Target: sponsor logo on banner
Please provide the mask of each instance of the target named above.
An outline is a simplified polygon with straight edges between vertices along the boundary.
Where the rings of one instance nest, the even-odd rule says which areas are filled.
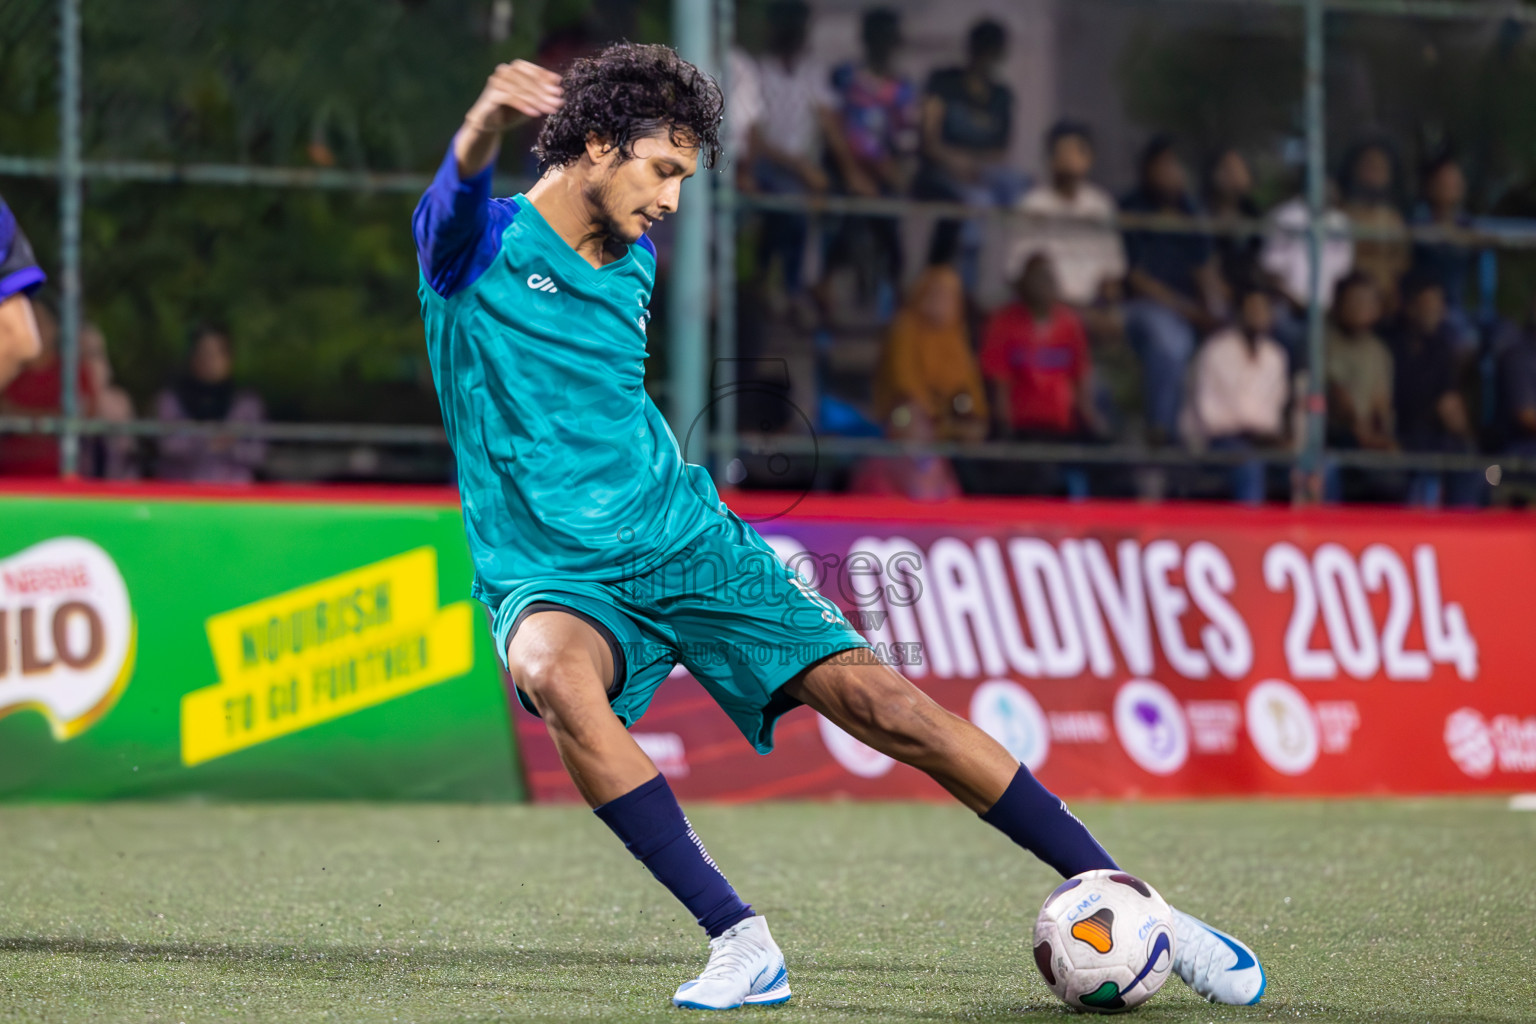
[[[26,709],[43,714],[55,740],[64,741],[82,733],[109,711],[127,685],[133,671],[136,648],[136,627],[125,583],[111,555],[91,541],[75,537],[60,537],[36,544],[0,562],[0,716]]]
[[[1050,735],[1053,742],[1070,743],[1107,743],[1111,734],[1107,714],[1099,711],[1052,711],[1047,715],[1050,726]]]
[[[1245,704],[1245,711],[1248,735],[1262,758],[1275,770],[1288,775],[1300,775],[1310,770],[1317,760],[1320,748],[1317,725],[1312,707],[1294,686],[1278,680],[1270,680],[1259,684],[1250,691]]]
[[[835,760],[851,773],[862,778],[877,778],[886,775],[896,763],[892,758],[877,751],[851,736],[823,716],[818,715],[818,726],[823,743]]]
[[[473,669],[473,602],[465,601],[438,608],[437,549],[423,547],[210,617],[205,626],[220,682],[184,695],[181,704],[182,763],[190,766],[332,720],[466,674]]]
[[[1497,768],[1502,772],[1517,773],[1536,773],[1536,715],[1523,720],[1513,715],[1497,715],[1490,721],[1485,719],[1481,712],[1471,708],[1462,708],[1448,715],[1444,730],[1444,739],[1449,756],[1461,771],[1473,778],[1486,778]]]
[[[1050,735],[1045,716],[1037,701],[1025,688],[1010,680],[994,680],[984,683],[975,690],[970,701],[969,716],[973,723],[1002,745],[1012,755],[1032,771],[1038,770],[1049,757]]]
[[[1235,701],[1215,700],[1194,700],[1186,703],[1185,708],[1193,736],[1193,745],[1196,752],[1204,754],[1233,754],[1237,748],[1237,735],[1242,723],[1242,706]]]
[[[661,733],[646,733],[636,732],[631,734],[637,744],[652,761],[661,773],[672,778],[686,778],[690,772],[684,742],[681,736],[675,732]]]
[[[1318,701],[1314,706],[1320,733],[1322,753],[1333,754],[1345,753],[1349,750],[1354,732],[1360,727],[1360,716],[1358,706],[1352,701]]]
[[[1188,731],[1183,711],[1172,693],[1161,684],[1146,680],[1135,680],[1121,686],[1115,697],[1114,710],[1115,729],[1122,746],[1134,762],[1145,770],[1156,775],[1168,775],[1177,771],[1185,764],[1189,752]]]

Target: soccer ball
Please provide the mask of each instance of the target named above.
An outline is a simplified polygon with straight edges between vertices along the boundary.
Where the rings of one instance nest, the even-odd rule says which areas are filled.
[[[1157,993],[1172,971],[1175,938],[1170,907],[1152,887],[1135,877],[1117,870],[1090,870],[1065,881],[1045,900],[1034,929],[1034,959],[1049,988],[1075,1010],[1104,1013],[1122,1012],[1138,1006]]]

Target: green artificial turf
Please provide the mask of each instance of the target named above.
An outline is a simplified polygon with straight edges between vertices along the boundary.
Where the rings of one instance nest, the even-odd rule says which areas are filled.
[[[703,965],[705,948],[697,928],[586,810],[502,806],[120,804],[0,807],[0,1021],[264,1021],[695,1020],[667,1004],[673,988]],[[1082,804],[1078,811],[1125,867],[1155,883],[1170,901],[1248,940],[1269,970],[1269,990],[1259,1008],[1207,1007],[1174,980],[1136,1016],[1141,1021],[1277,1020],[1474,1022],[1536,1020],[1536,814],[1511,811],[1503,800]],[[768,919],[788,958],[795,998],[788,1006],[737,1011],[735,1016],[784,1024],[794,1021],[1067,1021],[1030,961],[1030,933],[1036,908],[1055,883],[1050,872],[959,808],[910,805],[784,804],[693,810],[692,819],[725,872]]]

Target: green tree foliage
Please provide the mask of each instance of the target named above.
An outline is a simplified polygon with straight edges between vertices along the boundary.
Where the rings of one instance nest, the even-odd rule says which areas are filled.
[[[1164,10],[1161,18],[1146,17],[1132,34],[1121,55],[1117,71],[1126,112],[1133,121],[1155,130],[1172,131],[1196,152],[1209,154],[1229,145],[1253,149],[1268,145],[1294,129],[1301,93],[1302,38],[1295,18],[1273,10],[1233,12],[1205,7],[1194,13]]]
[[[496,61],[533,56],[547,32],[589,24],[593,0],[516,0],[508,32],[497,32],[493,0],[325,0],[313,3],[250,3],[237,0],[83,0],[83,141],[86,158],[323,167],[426,174],[434,170],[454,127]],[[189,331],[202,320],[226,323],[234,336],[241,380],[260,390],[277,418],[435,421],[417,314],[415,257],[409,226],[414,194],[131,183],[94,179],[87,182],[83,245],[86,314],[102,325],[120,378],[142,412],[180,367]],[[54,0],[0,0],[0,153],[52,157],[57,151],[57,14]],[[57,188],[45,179],[7,178],[0,185],[51,271],[58,267]],[[664,28],[656,19],[635,21],[638,0],[617,0],[640,33]],[[501,170],[521,178],[526,164],[511,144]]]

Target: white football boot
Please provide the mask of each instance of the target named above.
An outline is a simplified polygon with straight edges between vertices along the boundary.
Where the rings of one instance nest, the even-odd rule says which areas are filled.
[[[710,940],[710,957],[706,967],[699,977],[680,986],[671,1000],[675,1006],[692,1009],[727,1010],[747,1005],[771,1005],[788,1001],[791,997],[784,957],[771,935],[764,917],[752,916],[738,923],[719,936]]]
[[[1171,907],[1176,937],[1173,971],[1198,994],[1210,1002],[1231,1005],[1254,1005],[1260,1001],[1268,982],[1253,950],[1240,941],[1175,908]]]

